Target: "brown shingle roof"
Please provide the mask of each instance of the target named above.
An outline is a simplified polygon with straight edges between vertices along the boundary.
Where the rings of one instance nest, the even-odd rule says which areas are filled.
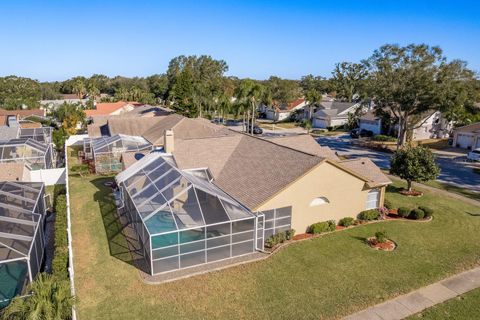
[[[275,137],[271,137],[267,138],[269,140],[280,145],[318,156],[324,158],[335,161],[338,161],[339,159],[333,150],[328,147],[324,146],[320,146],[315,139],[311,136],[307,134],[301,134],[299,135],[295,135]]]
[[[247,207],[253,210],[325,159],[295,150],[266,140],[239,133],[235,133],[229,136],[204,139],[196,139],[188,141],[176,141],[173,154],[176,162],[180,169],[189,169],[205,167],[209,168],[214,178],[213,183]]]
[[[379,167],[374,164],[370,159],[366,158],[357,158],[359,159],[346,160],[338,162],[339,165],[348,169],[367,179],[367,183],[370,187],[374,187],[389,184],[391,183],[391,180],[381,171]]]

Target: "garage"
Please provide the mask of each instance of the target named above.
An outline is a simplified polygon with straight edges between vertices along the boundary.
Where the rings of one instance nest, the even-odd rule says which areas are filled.
[[[472,148],[474,141],[474,136],[469,134],[464,134],[460,133],[457,135],[456,146],[461,148],[468,149]]]
[[[480,148],[480,137],[477,137],[477,139],[475,149]]]
[[[327,128],[329,126],[327,121],[326,119],[316,118],[315,118],[313,122],[313,127],[318,128]]]

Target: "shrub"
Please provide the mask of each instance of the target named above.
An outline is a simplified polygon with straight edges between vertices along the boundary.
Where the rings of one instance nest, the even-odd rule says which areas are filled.
[[[400,217],[407,218],[409,215],[411,210],[409,208],[405,207],[401,207],[397,209],[399,210],[398,211],[397,213]]]
[[[67,212],[66,195],[61,194],[56,197],[55,204],[55,216],[54,239],[54,256],[52,262],[52,268],[53,274],[62,277],[68,277],[68,250],[67,227]]]
[[[423,219],[425,215],[425,212],[422,210],[418,208],[416,209],[411,210],[410,215],[409,213],[409,218],[411,219],[418,220]]]
[[[433,215],[434,211],[434,210],[429,207],[423,206],[421,206],[418,208],[424,212],[424,218],[427,218]]]
[[[278,244],[283,243],[287,238],[286,232],[280,232],[271,236],[267,239],[265,243],[266,247],[271,248]],[[291,230],[293,230],[292,228]]]
[[[334,220],[328,220],[330,221],[320,222],[311,225],[308,232],[315,234],[320,234],[326,232],[334,231],[336,227],[336,224]]]
[[[339,225],[341,226],[348,227],[354,224],[355,219],[351,217],[346,217],[339,220]]]
[[[375,238],[378,243],[385,243],[387,240],[387,235],[385,231],[377,231],[375,234]]]
[[[291,240],[294,236],[296,231],[294,229],[290,229],[286,231],[285,230],[286,240]]]
[[[376,135],[371,138],[375,141],[395,142],[397,138],[389,136],[385,135]]]
[[[376,209],[369,209],[371,210],[366,210],[361,212],[358,216],[358,219],[366,221],[375,220],[379,218],[380,212]]]
[[[386,199],[384,201],[384,207],[390,210],[390,209],[394,209],[394,207],[390,200]]]

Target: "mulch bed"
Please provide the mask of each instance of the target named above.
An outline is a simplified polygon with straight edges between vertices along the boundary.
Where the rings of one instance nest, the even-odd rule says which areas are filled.
[[[293,237],[293,240],[300,240],[309,239],[313,237],[313,234],[304,233],[302,234],[298,234]]]
[[[403,189],[399,191],[399,193],[406,196],[415,197],[419,197],[423,196],[423,192],[415,190],[408,191],[407,189]]]
[[[370,247],[376,250],[391,251],[393,251],[396,247],[396,245],[393,241],[389,240],[385,241],[387,242],[381,243],[377,242],[376,238],[375,237],[371,237],[367,239],[367,242]]]

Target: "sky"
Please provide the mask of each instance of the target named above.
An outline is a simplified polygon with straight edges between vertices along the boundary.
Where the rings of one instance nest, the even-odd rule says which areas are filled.
[[[0,76],[15,74],[44,81],[61,81],[77,75],[90,76],[94,74],[133,76],[145,76],[165,72],[171,59],[179,55],[211,55],[214,59],[224,59],[229,67],[227,74],[244,78],[265,79],[272,75],[293,79],[309,74],[329,77],[336,63],[343,61],[357,62],[370,56],[374,50],[387,43],[406,45],[412,43],[423,43],[440,46],[448,59],[459,59],[467,61],[471,70],[480,71],[480,1],[405,0],[337,1],[281,1],[144,1],[103,1],[77,0],[51,1],[3,0],[0,6]]]

